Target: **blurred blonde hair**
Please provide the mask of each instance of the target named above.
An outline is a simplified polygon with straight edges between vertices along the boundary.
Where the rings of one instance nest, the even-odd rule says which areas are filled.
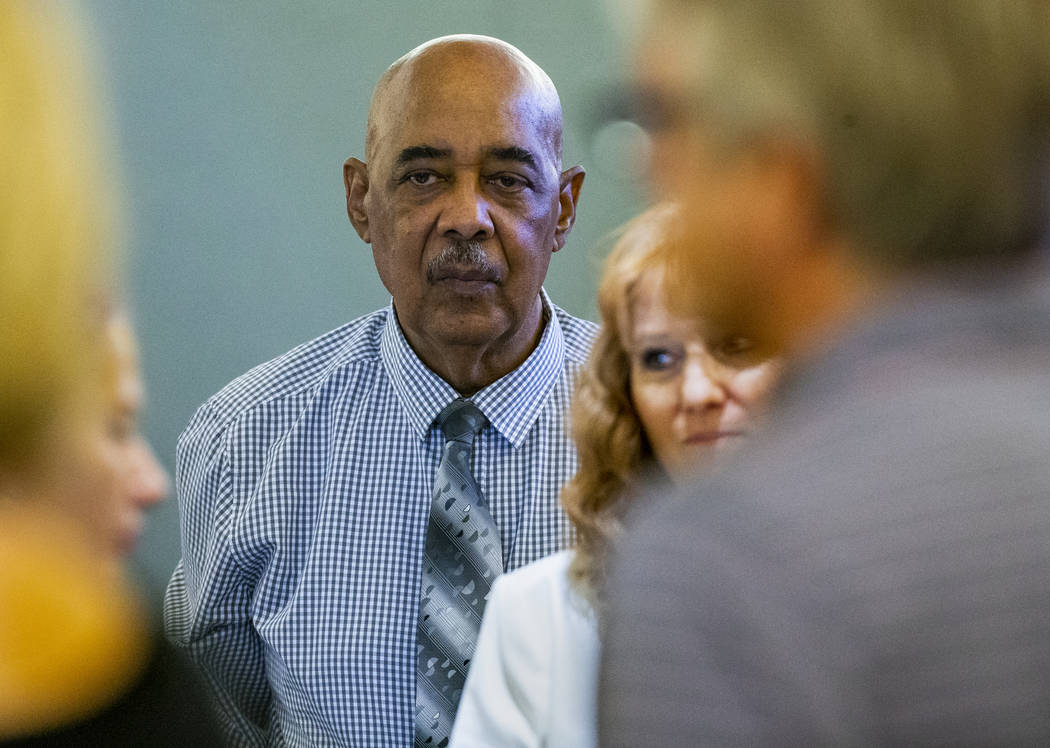
[[[0,169],[6,190],[0,197],[0,361],[0,472],[30,472],[44,450],[46,435],[56,418],[80,402],[85,387],[98,387],[98,378],[91,376],[100,359],[101,317],[94,300],[108,293],[117,220],[112,172],[101,158],[99,116],[92,103],[97,90],[85,67],[86,53],[74,29],[50,4],[21,0],[5,0],[0,5]]]
[[[63,450],[77,420],[102,405],[105,315],[103,299],[109,297],[116,219],[113,177],[101,157],[100,128],[92,103],[96,90],[85,69],[85,52],[72,26],[54,4],[29,0],[3,0],[0,7],[0,170],[5,187],[0,204],[0,481],[0,552],[0,740],[24,736],[84,718],[111,702],[142,669],[148,647],[141,611],[124,580],[101,562],[77,521],[41,501],[7,501],[12,482],[31,492],[65,469]]]
[[[577,533],[577,543],[569,574],[574,583],[597,608],[604,577],[608,546],[620,532],[622,517],[636,478],[653,460],[652,451],[631,399],[628,347],[632,329],[632,308],[639,280],[649,272],[663,272],[665,252],[671,248],[676,207],[664,202],[650,208],[628,222],[604,264],[598,291],[598,302],[601,319],[601,329],[580,376],[571,411],[572,430],[578,452],[579,470],[562,491],[561,502]]]

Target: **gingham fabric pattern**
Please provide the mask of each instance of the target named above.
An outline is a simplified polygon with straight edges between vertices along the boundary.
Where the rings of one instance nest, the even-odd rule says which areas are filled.
[[[169,585],[164,606],[167,635],[199,662],[216,695],[233,745],[356,746],[411,746],[415,692],[415,649],[422,555],[435,475],[445,440],[433,420],[458,393],[420,361],[406,341],[391,307],[358,319],[243,375],[203,404],[178,442],[176,484],[182,519],[183,556]],[[566,415],[576,373],[585,358],[597,328],[554,307],[543,293],[549,319],[537,348],[520,367],[471,397],[491,423],[476,437],[473,468],[499,530],[508,571],[547,555],[564,545],[570,529],[558,502],[560,487],[576,470],[575,452],[566,433]]]

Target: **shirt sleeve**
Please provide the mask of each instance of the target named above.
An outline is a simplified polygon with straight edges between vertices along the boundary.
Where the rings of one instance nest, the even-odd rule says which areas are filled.
[[[226,428],[207,404],[199,410],[180,439],[177,452],[176,483],[181,513],[182,557],[167,588],[164,606],[165,631],[172,643],[181,648],[197,663],[211,688],[223,726],[233,744],[263,744],[273,700],[266,676],[263,646],[252,625],[249,608],[254,583],[237,561],[231,538],[236,509]]]
[[[477,645],[451,737],[450,748],[524,748],[542,745],[548,678],[547,667],[551,653],[548,628],[535,621],[530,625],[529,607],[516,600],[515,589],[504,584],[502,578],[496,581],[486,608]]]

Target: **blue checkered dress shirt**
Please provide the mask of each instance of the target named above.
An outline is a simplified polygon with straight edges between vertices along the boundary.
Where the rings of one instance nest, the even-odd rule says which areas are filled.
[[[417,613],[423,547],[435,475],[444,441],[433,419],[458,393],[419,360],[402,334],[392,306],[356,320],[251,371],[231,383],[200,408],[179,441],[176,478],[182,519],[183,556],[172,577],[164,604],[167,635],[199,663],[216,693],[233,745],[411,746],[413,738]],[[575,375],[592,342],[596,327],[553,306],[543,293],[549,319],[537,348],[519,368],[471,397],[490,421],[475,443],[474,470],[499,529],[508,571],[554,552],[565,543],[570,529],[557,501],[560,488],[576,469],[576,456],[566,432],[566,414]]]

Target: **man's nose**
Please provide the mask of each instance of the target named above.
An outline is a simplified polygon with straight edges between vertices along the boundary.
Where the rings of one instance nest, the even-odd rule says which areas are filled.
[[[725,403],[727,394],[723,376],[719,364],[705,355],[689,357],[683,369],[681,384],[681,399],[683,407],[687,409],[701,409],[711,407],[719,407]]]
[[[493,226],[489,210],[489,203],[479,182],[474,179],[456,179],[452,188],[446,193],[439,220],[438,229],[441,234],[450,238],[481,241],[492,236]]]

